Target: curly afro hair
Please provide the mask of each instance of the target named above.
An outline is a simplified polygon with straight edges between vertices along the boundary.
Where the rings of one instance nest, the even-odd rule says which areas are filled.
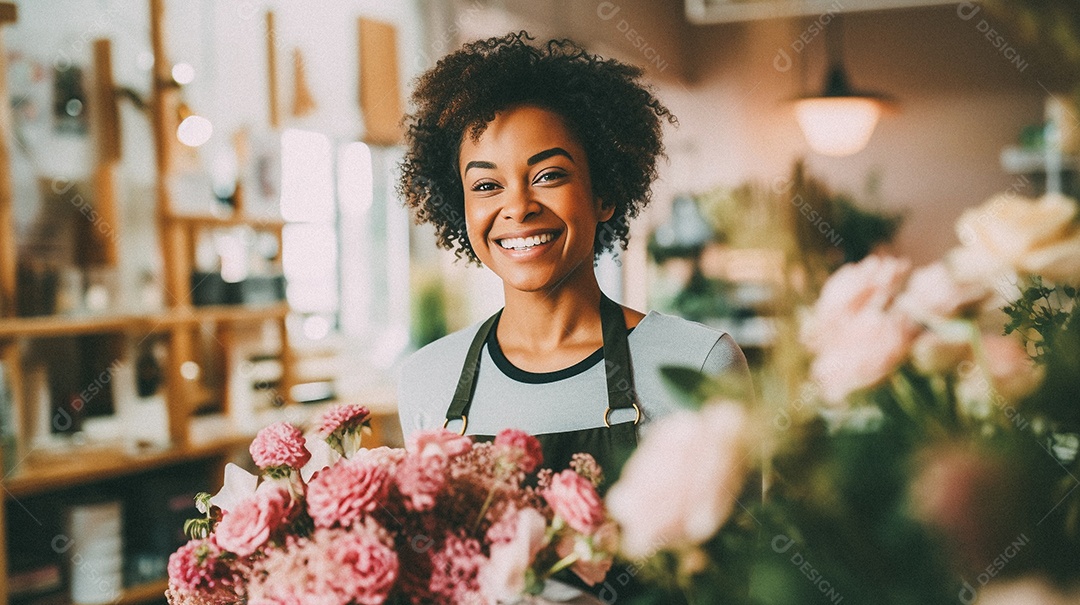
[[[436,66],[419,77],[412,99],[416,112],[406,117],[407,149],[398,188],[417,223],[433,223],[438,245],[479,264],[468,238],[464,216],[464,192],[458,166],[460,145],[466,133],[476,141],[498,112],[514,106],[535,105],[560,114],[587,154],[594,195],[616,208],[610,221],[598,225],[594,245],[594,255],[628,245],[629,223],[651,199],[650,186],[656,175],[656,158],[664,153],[661,138],[662,119],[677,125],[677,120],[640,81],[642,69],[590,54],[571,40],[552,40],[539,47],[528,43],[534,39],[525,31],[469,43],[439,61]]]

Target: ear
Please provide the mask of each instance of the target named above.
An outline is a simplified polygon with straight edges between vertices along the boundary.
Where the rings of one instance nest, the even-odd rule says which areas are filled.
[[[605,201],[597,197],[597,201],[599,204],[599,222],[605,222],[609,220],[613,217],[615,210],[615,205],[604,202]]]

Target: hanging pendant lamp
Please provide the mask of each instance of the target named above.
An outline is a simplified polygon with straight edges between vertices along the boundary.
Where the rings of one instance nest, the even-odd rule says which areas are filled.
[[[883,109],[892,102],[883,94],[856,91],[851,85],[842,59],[842,21],[838,15],[825,34],[829,66],[822,91],[817,95],[801,97],[795,101],[796,116],[805,138],[814,151],[823,155],[838,157],[848,156],[863,150],[869,141]]]

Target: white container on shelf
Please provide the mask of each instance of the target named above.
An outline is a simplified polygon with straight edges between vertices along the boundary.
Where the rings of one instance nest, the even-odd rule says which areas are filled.
[[[122,506],[118,500],[100,503],[73,506],[69,509],[67,517],[67,551],[71,582],[71,601],[77,605],[90,605],[115,601],[122,592],[123,571]]]

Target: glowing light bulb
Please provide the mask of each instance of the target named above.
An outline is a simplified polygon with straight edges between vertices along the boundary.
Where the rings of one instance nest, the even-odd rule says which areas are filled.
[[[174,65],[171,72],[174,81],[182,85],[190,84],[195,78],[195,71],[192,65],[188,63],[179,63]]]
[[[865,148],[874,130],[881,113],[880,103],[872,97],[823,97],[805,98],[796,102],[795,111],[800,126],[811,148],[821,154],[836,157],[851,155]]]
[[[177,136],[180,142],[191,147],[197,147],[202,145],[209,140],[213,132],[213,128],[211,122],[202,116],[192,115],[184,119],[177,128]]]

